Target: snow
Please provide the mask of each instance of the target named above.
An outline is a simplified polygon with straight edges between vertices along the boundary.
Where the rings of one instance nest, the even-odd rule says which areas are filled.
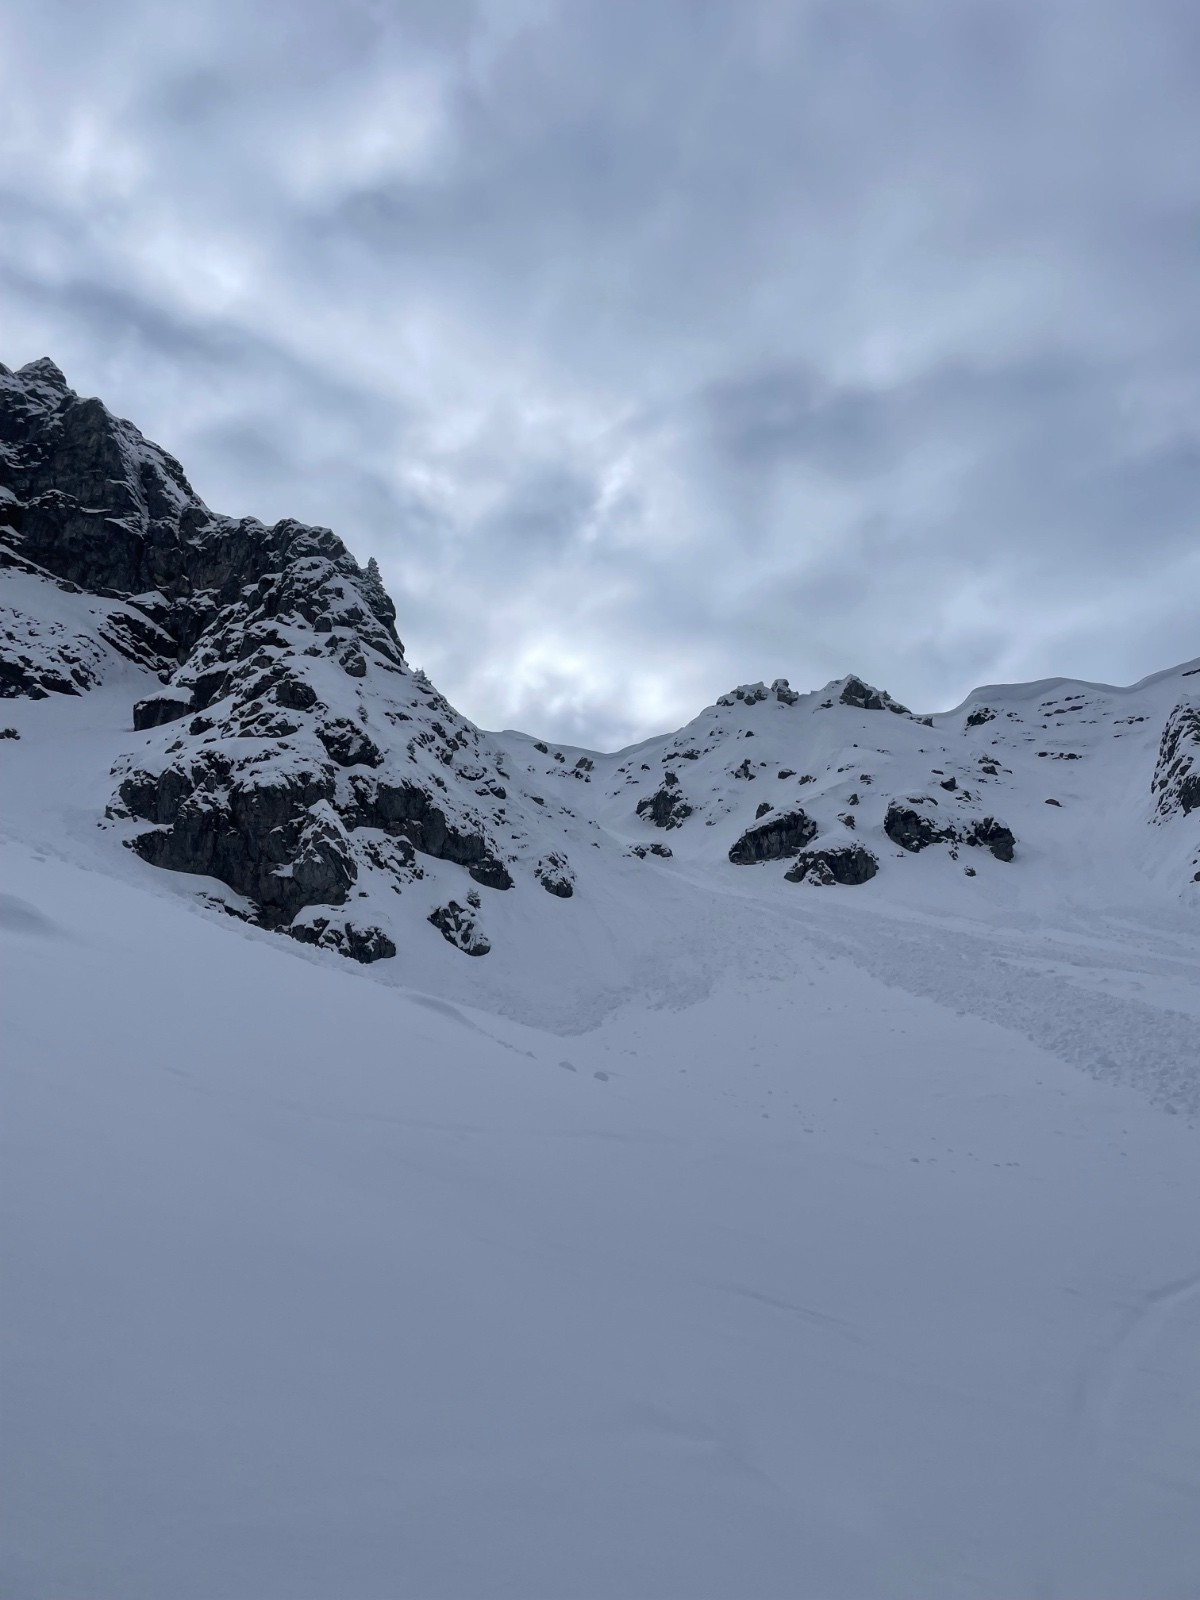
[[[2,1000],[3,1592],[14,1600],[448,1600],[755,1597],[1194,1596],[1200,1564],[1199,924],[1187,892],[1196,816],[1154,826],[1148,779],[1165,716],[1197,683],[1194,662],[1127,692],[1062,682],[981,692],[928,728],[905,716],[821,705],[830,692],[708,708],[688,729],[615,756],[482,734],[549,814],[540,830],[520,811],[530,861],[565,847],[577,893],[561,901],[527,879],[482,899],[491,955],[470,961],[424,925],[433,898],[470,887],[460,867],[419,857],[427,877],[395,894],[374,879],[348,909],[394,934],[399,956],[367,968],[242,924],[204,899],[237,900],[223,885],[154,870],[122,847],[125,824],[100,826],[117,758],[170,742],[172,728],[132,734],[129,707],[158,681],[112,654],[90,694],[3,705],[20,738],[0,744],[0,949]],[[830,837],[856,788],[859,839],[881,855],[879,878],[851,890],[786,884],[781,862],[733,868],[726,853],[764,798],[805,807]],[[912,790],[955,816],[995,811],[1019,839],[1015,862],[940,846],[909,858],[880,832],[886,798]],[[681,829],[655,830],[634,809],[671,768],[698,809]],[[53,619],[69,631],[97,600],[53,593]],[[938,790],[934,767],[968,780],[979,805]],[[673,857],[629,859],[629,844],[660,841]],[[966,730],[964,711],[982,703],[999,718]]]

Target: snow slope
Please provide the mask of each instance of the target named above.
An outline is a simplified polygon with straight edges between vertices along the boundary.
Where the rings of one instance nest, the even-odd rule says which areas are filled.
[[[924,903],[907,906],[879,880],[853,892],[805,892],[777,870],[617,858],[609,885],[525,905],[567,917],[588,904],[590,936],[518,917],[487,961],[470,961],[439,939],[366,969],[232,920],[195,897],[196,881],[148,868],[94,822],[138,670],[125,662],[91,695],[5,708],[26,736],[3,745],[0,934],[4,966],[4,1590],[13,1596],[299,1600],[304,1597],[1192,1595],[1200,1562],[1200,1170],[1194,1125],[1197,926],[1173,900],[1101,916],[1025,886],[980,914],[961,903],[959,871],[930,873]],[[659,881],[630,919],[628,897],[649,873]],[[1003,887],[1005,865],[984,857],[979,875]]]
[[[1198,662],[1123,689],[1064,681],[985,688],[945,715],[915,716],[852,677],[802,695],[783,683],[742,686],[678,732],[611,756],[473,728],[405,663],[382,599],[331,534],[212,519],[167,457],[39,367],[18,386],[47,440],[76,425],[129,468],[127,533],[149,502],[168,507],[128,560],[185,561],[183,586],[158,599],[48,571],[28,551],[66,534],[83,564],[104,560],[104,509],[22,484],[0,594],[0,787],[0,1284],[0,1591],[16,1600],[552,1600],[1010,1596],[1193,1597],[1200,1565],[1200,924],[1196,918]],[[152,866],[144,833],[178,827],[120,803],[120,783],[140,771],[229,827],[225,878]],[[277,936],[289,871],[345,868],[342,902],[310,899],[294,914],[324,945]],[[243,578],[259,540],[303,570],[214,593],[187,587],[229,545]],[[343,756],[277,826],[298,831],[262,866],[275,823],[249,804],[322,767],[327,739]],[[826,885],[805,857],[859,847],[877,866],[865,882]],[[158,725],[133,706],[196,691],[206,704]],[[362,966],[337,952],[372,930],[395,948]],[[409,808],[367,814],[365,775]],[[375,743],[375,767],[341,744],[346,724]],[[192,781],[212,761],[230,763],[223,789]],[[263,643],[264,595],[282,643]]]

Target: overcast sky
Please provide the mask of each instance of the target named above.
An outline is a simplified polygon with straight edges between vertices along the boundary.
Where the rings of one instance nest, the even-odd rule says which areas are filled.
[[[922,711],[949,707],[976,684],[1060,673],[1125,682],[1200,652],[1200,4],[1192,0],[321,0],[6,0],[0,14],[0,361],[13,366],[44,354],[173,452],[214,510],[325,522],[384,569],[409,655],[474,720],[610,746],[679,724],[734,683],[783,675],[807,689],[853,669]]]

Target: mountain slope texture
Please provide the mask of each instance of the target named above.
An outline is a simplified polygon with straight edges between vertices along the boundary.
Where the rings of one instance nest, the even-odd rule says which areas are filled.
[[[327,529],[212,514],[172,458],[42,360],[0,375],[0,944],[4,965],[3,1592],[18,1597],[391,1597],[1193,1595],[1200,1566],[1200,660],[1122,688],[1063,679],[979,689],[948,713],[915,712],[854,674],[802,693],[783,678],[736,687],[680,730],[612,755],[472,725],[407,661],[383,582]]]

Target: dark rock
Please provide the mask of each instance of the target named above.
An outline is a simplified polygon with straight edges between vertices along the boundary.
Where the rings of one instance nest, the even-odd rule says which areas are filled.
[[[20,737],[19,731],[11,727],[0,728],[0,740],[18,740]]]
[[[356,776],[351,782],[355,801],[348,817],[350,827],[368,826],[408,839],[420,853],[464,865],[472,878],[486,887],[508,890],[514,881],[483,835],[458,829],[448,821],[445,813],[418,782],[396,783]]]
[[[952,841],[956,838],[955,830],[920,812],[911,806],[905,806],[893,801],[888,807],[884,822],[884,831],[894,842],[907,851],[915,853],[937,843]]]
[[[964,836],[964,842],[970,845],[988,848],[996,859],[1005,862],[1010,862],[1014,859],[1015,839],[1010,829],[991,817],[987,817],[970,825]]]
[[[716,702],[718,706],[730,707],[739,702],[751,706],[764,701],[768,698],[768,690],[763,682],[749,685],[742,685],[727,694],[718,697]]]
[[[985,706],[975,709],[966,717],[965,727],[976,727],[981,726],[996,718],[996,712]]]
[[[954,792],[958,787],[957,779],[953,776],[940,780],[939,786],[944,790],[948,792]]]
[[[680,827],[687,818],[693,814],[693,808],[683,797],[676,784],[669,786],[664,782],[664,786],[648,797],[641,799],[636,806],[637,815],[644,817],[660,828],[669,829]]]
[[[742,865],[793,857],[815,838],[819,830],[817,823],[802,810],[781,814],[745,831],[729,850],[728,858],[732,864]]]
[[[1044,803],[1051,806],[1057,807],[1061,807],[1061,802],[1054,798],[1047,798]]]
[[[299,941],[335,951],[351,959],[367,964],[383,959],[393,958],[397,952],[395,944],[387,934],[375,926],[362,927],[352,923],[332,923],[326,917],[318,917],[309,921],[293,923],[281,930]]]
[[[190,693],[167,693],[151,696],[134,703],[133,709],[133,731],[143,731],[168,724],[185,716],[193,709]]]
[[[761,818],[766,815],[772,810],[772,806],[770,802],[762,801],[756,809],[756,819]]]
[[[571,898],[574,893],[574,875],[566,858],[560,854],[551,852],[540,860],[535,869],[535,877],[548,892],[560,898]]]
[[[344,768],[362,765],[372,768],[380,766],[384,760],[383,752],[356,724],[347,718],[334,718],[317,725],[316,734],[331,759]]]
[[[631,856],[643,859],[649,854],[665,859],[671,858],[673,853],[669,846],[656,842],[648,844],[634,844],[627,853]]]
[[[302,678],[286,674],[275,684],[272,692],[276,702],[280,707],[296,711],[309,711],[318,703],[318,697],[311,685]]]
[[[857,885],[867,882],[878,873],[878,859],[862,846],[855,844],[801,853],[785,875],[788,882],[808,882],[820,885]]]
[[[153,831],[135,837],[130,845],[145,861],[167,869],[215,877],[259,905],[267,922],[289,921],[304,905],[344,903],[358,874],[345,831],[331,805],[333,781],[329,771],[284,770],[267,773],[260,769],[234,776],[230,760],[217,750],[208,750],[192,760],[154,774],[135,770],[125,775],[117,793],[130,814],[158,825]]]
[[[908,715],[908,709],[895,700],[888,693],[873,688],[854,675],[846,679],[839,696],[840,703],[861,709],[878,710],[886,709],[899,714]]]
[[[427,920],[438,929],[446,940],[458,949],[471,956],[482,956],[490,951],[490,943],[478,932],[474,915],[452,899],[447,905],[436,909],[430,914]]]
[[[1160,742],[1155,769],[1151,779],[1151,792],[1154,797],[1157,820],[1164,821],[1176,816],[1185,816],[1200,808],[1200,703],[1185,701],[1177,705],[1168,717]]]

